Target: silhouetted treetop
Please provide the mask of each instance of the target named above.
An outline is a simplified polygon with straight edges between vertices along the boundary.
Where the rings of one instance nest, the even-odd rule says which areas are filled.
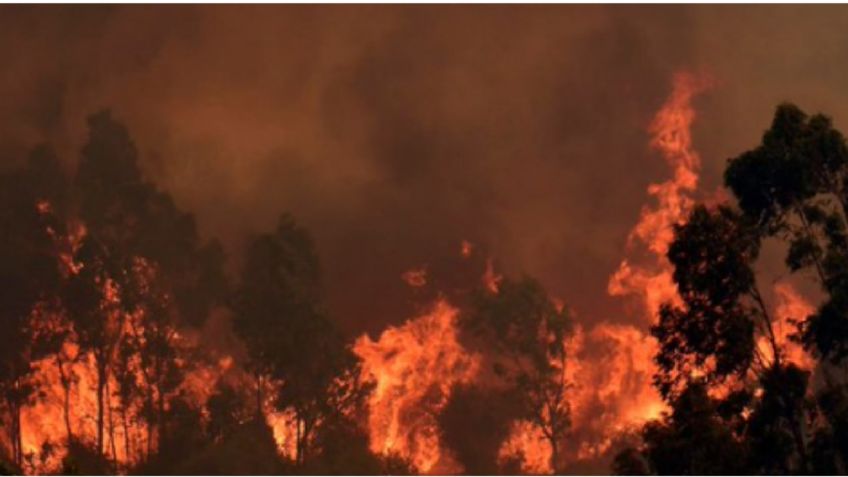
[[[772,228],[780,226],[786,212],[799,206],[804,201],[820,193],[832,193],[845,209],[848,199],[843,192],[848,163],[848,150],[843,135],[833,127],[830,118],[820,114],[809,117],[793,104],[783,104],[778,107],[770,128],[764,133],[761,145],[730,160],[725,174],[725,183],[737,198],[740,207],[745,213]]]

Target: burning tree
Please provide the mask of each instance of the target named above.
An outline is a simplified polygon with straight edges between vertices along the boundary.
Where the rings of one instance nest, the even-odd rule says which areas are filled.
[[[63,174],[55,158],[45,149],[39,149],[30,158],[25,167],[0,176],[0,250],[2,266],[0,270],[0,317],[3,329],[0,341],[0,392],[8,419],[8,430],[12,462],[20,469],[24,463],[24,451],[22,443],[21,408],[33,398],[34,387],[30,379],[34,357],[38,352],[33,345],[34,340],[33,319],[40,303],[54,303],[61,277],[50,227],[57,227],[60,223],[49,201],[63,198]]]
[[[650,471],[680,473],[790,473],[843,471],[848,453],[837,437],[846,435],[845,385],[833,376],[833,365],[844,362],[848,341],[845,301],[848,266],[848,237],[846,229],[848,154],[844,138],[824,115],[809,117],[794,105],[779,105],[772,124],[758,147],[729,161],[724,180],[738,200],[738,208],[725,204],[713,207],[697,206],[683,224],[678,224],[668,253],[681,302],[665,304],[653,332],[659,342],[657,386],[672,407],[671,415],[645,427],[643,455]],[[762,243],[773,239],[786,245],[786,265],[790,272],[811,269],[825,296],[816,313],[785,317],[775,316],[757,284],[756,262]],[[795,341],[801,341],[806,349],[822,359],[815,371],[824,374],[824,384],[812,387],[806,361],[798,358]],[[707,425],[716,432],[700,432],[701,440],[687,440],[679,431],[698,425]],[[799,325],[795,338],[775,331],[781,319]],[[621,455],[618,463],[632,469],[633,452]],[[731,467],[715,468],[717,462],[727,462]]]
[[[54,156],[45,148],[38,148],[24,167],[4,175],[2,222],[5,259],[3,307],[7,344],[4,348],[2,383],[9,420],[11,460],[19,467],[24,457],[19,414],[24,404],[37,405],[51,382],[34,382],[28,375],[44,372],[47,365],[54,362],[63,396],[63,418],[68,451],[86,454],[91,443],[96,456],[108,455],[114,466],[119,457],[115,431],[121,426],[124,439],[122,465],[141,458],[148,459],[165,432],[170,401],[177,398],[187,361],[180,329],[200,324],[228,287],[222,271],[223,254],[216,242],[200,242],[192,216],[179,210],[170,197],[145,180],[138,166],[137,152],[126,128],[105,111],[89,117],[89,136],[73,181],[68,180]],[[93,374],[95,403],[94,440],[83,429],[73,430],[72,415],[78,419],[81,428],[86,417],[79,408],[72,413],[71,392],[81,375]],[[143,456],[130,450],[130,426],[144,422],[147,426],[147,450]],[[121,422],[116,424],[112,411],[120,410]],[[88,396],[88,389],[80,389],[80,396]]]
[[[145,458],[149,459],[165,429],[167,400],[173,397],[181,381],[180,327],[199,323],[227,286],[221,269],[222,257],[218,244],[200,242],[192,216],[179,210],[169,195],[159,191],[144,178],[138,166],[138,154],[126,128],[106,111],[89,117],[89,139],[84,147],[76,178],[81,218],[88,230],[74,259],[83,265],[69,280],[65,301],[78,334],[80,347],[94,356],[97,372],[97,451],[104,452],[106,417],[112,456],[116,455],[111,393],[107,390],[117,361],[123,362],[120,394],[122,420],[124,424],[125,452],[129,452],[126,409],[136,392],[143,403],[143,417],[147,424],[147,447]],[[126,374],[134,372],[139,383]]]
[[[250,359],[249,366],[256,379],[256,414],[263,418],[267,400],[279,411],[292,411],[295,431],[294,460],[300,466],[306,464],[313,451],[313,440],[315,433],[337,421],[347,419],[360,407],[371,388],[360,380],[359,361],[327,318],[320,306],[320,276],[317,257],[309,234],[296,224],[291,217],[284,215],[273,233],[256,236],[250,243],[233,304],[235,315],[234,329],[246,344]]]
[[[521,417],[532,423],[541,433],[550,446],[550,469],[555,472],[559,465],[560,446],[570,426],[570,410],[567,393],[569,385],[566,379],[566,355],[565,340],[571,329],[571,321],[565,311],[554,303],[539,283],[532,279],[526,278],[517,281],[501,278],[493,290],[487,289],[478,291],[468,312],[462,315],[462,325],[494,351],[492,358],[493,371],[501,380],[514,389],[520,401]]]
[[[652,330],[661,345],[656,360],[660,368],[655,380],[663,396],[677,406],[693,402],[679,399],[683,392],[693,399],[699,391],[686,391],[691,388],[716,390],[719,395],[712,397],[703,394],[699,399],[725,411],[723,418],[728,426],[741,426],[740,436],[746,439],[753,465],[771,472],[789,472],[799,469],[807,469],[809,464],[804,409],[808,374],[786,359],[786,349],[792,343],[780,342],[775,331],[776,322],[757,284],[753,266],[759,252],[760,238],[756,230],[739,214],[725,205],[712,210],[699,206],[694,209],[686,223],[676,227],[676,238],[669,250],[669,258],[675,268],[674,276],[683,302],[682,306],[663,306],[659,323]],[[773,456],[774,446],[781,443],[781,459]],[[714,465],[705,457],[703,464]]]

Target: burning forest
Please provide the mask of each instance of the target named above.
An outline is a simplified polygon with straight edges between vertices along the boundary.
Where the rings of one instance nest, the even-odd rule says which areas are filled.
[[[27,103],[26,77],[53,77],[30,59],[12,59],[0,90],[21,92],[4,112],[43,118],[14,127],[0,119],[0,149],[6,156],[0,172],[0,474],[301,474],[406,475],[431,474],[844,474],[848,468],[848,301],[842,302],[848,258],[848,144],[832,118],[775,100],[754,133],[719,151],[701,140],[723,130],[716,98],[735,85],[719,63],[671,61],[650,72],[650,81],[615,79],[615,90],[595,94],[590,79],[546,69],[552,56],[544,13],[515,7],[517,41],[502,52],[534,72],[526,98],[503,95],[502,112],[488,102],[513,86],[513,73],[493,69],[491,44],[475,44],[461,25],[472,8],[441,18],[438,9],[421,8],[421,22],[442,29],[423,36],[406,8],[175,8],[169,22],[187,26],[184,39],[158,31],[158,9],[88,9],[47,14],[36,8],[1,8],[22,27],[0,28],[0,40],[30,38],[29,49],[53,56],[57,29],[76,34],[89,27],[103,37],[76,35],[60,60],[93,66],[85,75],[71,65],[56,91],[47,79],[32,91],[44,104]],[[284,44],[316,35],[317,60],[286,49],[282,61],[303,75],[280,74],[266,91],[264,68]],[[578,56],[599,49],[594,32],[623,27],[609,10],[584,8],[589,45],[567,51]],[[480,9],[480,33],[488,38],[510,16],[500,9]],[[595,154],[619,157],[634,172],[596,171]],[[586,89],[562,110],[546,110],[555,90]],[[255,32],[229,36],[223,27],[256,22]],[[528,144],[589,157],[574,163]],[[562,186],[584,196],[578,206],[553,192]],[[589,68],[607,69],[603,52],[585,61]],[[276,80],[296,106],[280,106]],[[125,92],[134,87],[153,95],[143,102]],[[271,36],[272,18],[292,28]],[[343,33],[324,31],[333,20],[344,20]],[[619,66],[621,40],[607,61]],[[609,122],[591,112],[610,105]],[[437,39],[463,38],[458,50]],[[260,166],[246,158],[272,151]],[[672,10],[644,18],[663,23]],[[263,90],[282,112],[266,108]],[[605,106],[605,93],[619,99]]]

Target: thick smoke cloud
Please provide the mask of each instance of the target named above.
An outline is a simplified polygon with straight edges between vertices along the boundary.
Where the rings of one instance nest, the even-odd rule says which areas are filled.
[[[72,167],[84,138],[85,115],[107,106],[128,124],[143,155],[145,173],[197,216],[203,234],[222,238],[236,267],[240,247],[249,233],[270,229],[282,211],[291,211],[315,236],[324,265],[330,310],[349,332],[374,331],[408,317],[424,291],[410,289],[399,277],[408,268],[427,266],[431,290],[466,286],[478,277],[489,255],[504,273],[536,275],[583,320],[628,321],[623,304],[606,296],[606,281],[621,259],[628,232],[639,214],[647,185],[666,176],[666,164],[647,148],[646,126],[670,89],[671,74],[681,68],[705,72],[715,79],[715,88],[699,102],[694,138],[704,162],[704,185],[717,188],[725,159],[756,143],[778,101],[791,100],[808,109],[828,111],[842,128],[848,114],[847,9],[836,7],[409,6],[201,6],[37,7],[0,8],[0,96],[0,151],[4,165],[21,160],[31,146],[48,139]],[[474,260],[463,260],[458,249],[463,238],[476,244]]]

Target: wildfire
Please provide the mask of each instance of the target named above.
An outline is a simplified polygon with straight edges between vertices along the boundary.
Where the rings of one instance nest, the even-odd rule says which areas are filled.
[[[624,259],[608,283],[608,293],[613,296],[635,295],[641,299],[647,320],[653,322],[662,303],[679,301],[671,275],[671,267],[665,256],[673,237],[673,226],[684,220],[693,203],[692,195],[697,187],[700,162],[698,154],[693,150],[690,129],[696,115],[691,103],[694,97],[709,87],[709,81],[686,73],[680,73],[675,76],[672,93],[651,123],[651,146],[659,151],[673,170],[673,176],[665,182],[649,185],[648,194],[656,198],[656,205],[643,207],[640,219],[628,237],[628,248],[641,245],[652,257],[648,264],[641,266],[633,265],[630,260]]]
[[[680,73],[674,76],[672,93],[654,118],[649,129],[651,136],[650,145],[660,153],[671,168],[674,175],[664,182],[650,185],[647,192],[656,199],[656,204],[643,206],[639,220],[628,237],[628,248],[645,254],[646,259],[637,264],[625,257],[610,278],[607,292],[613,296],[635,296],[641,302],[643,323],[656,323],[662,303],[681,304],[672,276],[673,270],[665,255],[673,239],[673,226],[685,220],[694,202],[693,196],[697,189],[700,159],[692,145],[691,126],[696,116],[691,100],[710,86],[709,80],[686,73]],[[608,379],[606,386],[596,384],[597,389],[607,389],[606,400],[615,411],[611,425],[621,427],[628,424],[634,424],[658,417],[665,407],[651,384],[655,366],[652,359],[656,349],[655,341],[637,328],[601,325],[592,331],[593,336],[609,339],[618,357],[609,360],[614,378]],[[599,400],[604,400],[603,391],[599,391]]]
[[[499,459],[503,464],[510,459],[518,459],[524,472],[537,475],[553,473],[550,467],[550,456],[552,451],[548,442],[540,430],[529,422],[524,420],[517,420],[512,425],[509,436],[499,449]]]
[[[272,430],[278,448],[281,453],[292,458],[296,455],[297,439],[296,437],[297,433],[294,412],[290,410],[282,412],[277,412],[270,409],[270,405],[266,412],[266,419]]]
[[[697,189],[700,158],[693,149],[690,129],[696,115],[691,100],[710,85],[705,79],[681,72],[674,77],[672,92],[650,125],[650,145],[661,153],[674,174],[667,181],[649,185],[647,193],[656,199],[655,204],[642,207],[640,218],[628,237],[628,250],[638,249],[642,260],[624,258],[608,282],[608,293],[613,296],[636,296],[642,307],[641,319],[645,323],[655,323],[661,304],[680,301],[672,277],[672,268],[665,255],[673,238],[673,226],[683,221],[694,202],[693,196]],[[567,449],[572,459],[588,459],[599,455],[607,450],[616,434],[660,415],[666,407],[650,382],[655,369],[652,358],[656,351],[656,342],[638,327],[602,323],[587,330],[578,329],[569,345],[569,379],[574,383],[572,403],[573,435],[578,438]]]
[[[578,326],[573,336],[566,343],[569,357],[566,371],[567,381],[572,383],[569,392],[572,422],[570,436],[564,448],[566,462],[596,458],[608,450],[617,435],[648,420],[659,417],[665,406],[651,384],[653,371],[652,358],[656,350],[654,341],[648,339],[643,332],[632,326],[602,323],[587,330]],[[532,474],[551,474],[550,462],[551,448],[538,428],[525,421],[515,421],[509,437],[500,448],[499,456],[502,461],[512,458],[520,459],[522,470]]]
[[[652,385],[654,367],[652,359],[656,351],[655,342],[647,338],[642,330],[631,326],[603,323],[585,331],[579,328],[569,346],[571,359],[570,381],[579,384],[574,387],[572,401],[572,417],[574,434],[582,438],[572,446],[578,460],[590,458],[606,451],[615,435],[633,426],[658,417],[664,409],[664,405]]]
[[[376,383],[369,400],[367,424],[371,450],[378,454],[396,453],[409,458],[421,473],[454,471],[450,459],[442,449],[436,417],[447,402],[454,385],[481,379],[481,357],[463,348],[459,341],[458,309],[440,297],[426,312],[399,326],[386,328],[375,341],[365,334],[356,340],[352,349],[362,360],[363,377]],[[651,384],[656,344],[640,327],[603,323],[590,327],[578,327],[567,342],[568,358],[566,368],[572,424],[570,437],[563,450],[566,460],[592,459],[608,450],[617,434],[660,415],[666,408]],[[650,125],[651,146],[659,151],[672,169],[672,177],[647,189],[656,202],[642,209],[640,219],[628,237],[628,248],[647,252],[641,259],[625,258],[608,281],[608,293],[613,296],[635,296],[641,301],[643,323],[654,323],[661,303],[679,300],[665,253],[673,238],[673,226],[684,220],[694,201],[701,161],[692,147],[690,128],[696,116],[691,100],[709,86],[703,79],[687,74],[676,75],[672,93]],[[64,369],[51,356],[35,363],[37,378],[45,397],[25,408],[22,415],[24,446],[27,453],[38,454],[45,442],[57,443],[67,437],[66,427],[71,427],[76,437],[91,440],[96,433],[96,369],[92,356],[80,354],[69,340]],[[551,472],[549,444],[531,422],[516,420],[498,455],[502,460],[518,458],[524,471],[537,474]],[[110,376],[107,394],[111,442],[106,441],[107,453],[117,462],[128,463],[149,438],[142,429],[132,433],[111,410],[122,408],[115,391],[120,385]],[[213,384],[226,373],[238,382],[249,383],[251,379],[227,354],[215,364],[190,370],[181,389],[202,407],[213,391]],[[789,342],[791,320],[804,318],[813,309],[788,283],[775,286],[778,340]],[[294,454],[295,429],[289,412],[271,412],[269,407],[265,414],[282,454]],[[82,265],[70,260],[86,231],[81,224],[71,229],[62,260],[69,273],[76,273]],[[486,290],[497,294],[502,278],[489,257],[481,281]],[[428,284],[426,266],[405,271],[400,277],[414,289]],[[805,365],[809,359],[800,347],[792,345],[788,358]],[[108,279],[103,285],[110,301],[118,300],[119,292]],[[463,239],[458,253],[469,259],[476,247]],[[63,405],[71,392],[69,426],[65,425]],[[74,378],[66,389],[60,373],[66,371]],[[49,213],[49,204],[38,204],[39,211]],[[113,441],[128,440],[133,445],[120,446]],[[553,299],[560,310],[566,305],[562,300]]]
[[[797,292],[791,284],[779,281],[774,287],[774,292],[776,297],[775,316],[773,327],[777,341],[785,351],[784,358],[805,369],[812,369],[815,363],[813,359],[803,348],[799,343],[791,339],[797,329],[796,323],[805,319],[815,312],[815,307]]]
[[[443,300],[438,300],[429,312],[398,327],[387,328],[375,342],[367,336],[359,337],[354,346],[354,352],[363,359],[363,374],[375,380],[376,386],[370,399],[368,424],[372,451],[379,453],[396,452],[409,457],[421,472],[430,472],[436,469],[443,457],[439,440],[438,427],[434,417],[446,402],[454,384],[468,382],[476,375],[479,365],[479,358],[469,354],[460,346],[456,324],[458,310]]]
[[[429,314],[410,321],[401,327],[387,329],[376,343],[365,336],[358,340],[355,349],[365,362],[365,371],[376,378],[377,386],[370,405],[371,446],[375,452],[397,451],[411,457],[422,472],[432,471],[442,457],[433,415],[446,401],[453,383],[474,379],[480,362],[467,356],[456,341],[454,320],[457,310],[440,299]],[[569,355],[567,378],[571,382],[572,430],[573,441],[567,443],[566,458],[571,460],[592,458],[606,451],[617,433],[660,415],[665,407],[651,384],[656,343],[637,327],[603,323],[587,330],[579,328],[567,344]],[[645,309],[645,321],[652,322],[661,304],[678,298],[671,276],[671,267],[664,256],[673,236],[673,225],[682,221],[693,203],[692,196],[697,186],[699,157],[692,149],[690,128],[695,116],[690,100],[708,86],[706,82],[691,75],[681,74],[675,77],[673,93],[651,123],[652,144],[673,168],[673,177],[663,183],[650,185],[648,193],[658,201],[654,207],[644,207],[639,221],[629,236],[629,247],[640,243],[653,258],[649,264],[638,266],[625,259],[610,279],[608,291],[612,295],[635,295],[641,298]],[[510,437],[500,446],[500,460],[519,458],[523,470],[532,473],[549,473],[551,449],[537,428],[527,421],[514,421]],[[497,294],[500,276],[489,258],[481,282],[489,292]],[[463,240],[460,251],[463,257],[471,256],[473,245]],[[415,287],[414,270],[406,273],[404,279]]]
[[[41,473],[56,468],[66,452],[62,445],[67,443],[68,436],[64,415],[65,391],[57,364],[53,357],[36,361],[33,366],[36,371],[33,380],[39,387],[42,394],[39,399],[22,409],[21,420],[24,453],[30,455],[30,471]],[[74,438],[92,444],[96,431],[97,406],[96,401],[97,375],[94,359],[90,354],[76,356],[76,347],[71,343],[66,343],[67,354],[73,357],[72,362],[65,365],[64,371],[71,381],[68,389],[70,402],[67,426],[70,426]],[[111,424],[115,431],[113,440],[106,442],[107,452],[114,461],[125,463],[129,461],[124,444],[124,433],[128,431],[118,421],[117,416],[112,415]],[[107,397],[109,408],[107,415],[120,406],[117,395],[109,393]],[[107,386],[114,391],[118,386],[113,377]],[[45,445],[54,447],[52,453],[42,454]],[[140,447],[142,443],[136,442],[136,447]]]

